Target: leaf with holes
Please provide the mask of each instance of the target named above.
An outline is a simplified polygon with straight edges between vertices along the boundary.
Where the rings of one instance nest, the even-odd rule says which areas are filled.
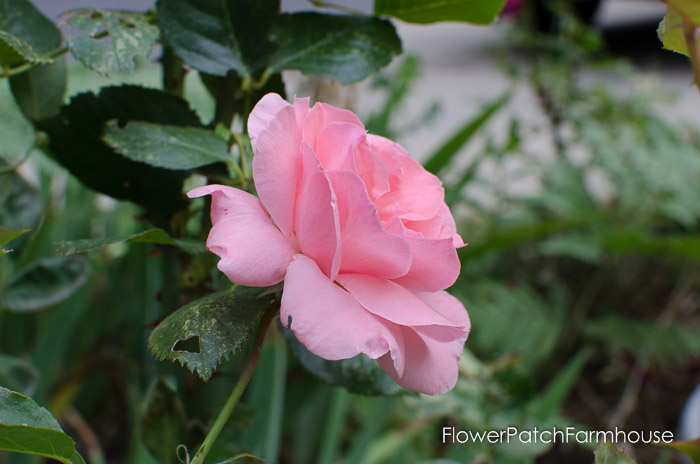
[[[65,257],[55,257],[42,259],[30,265],[25,269],[18,273],[0,293],[0,306],[4,306],[11,311],[20,312],[30,312],[43,309],[67,299],[86,283],[91,271],[89,263],[82,256],[69,256]]]
[[[271,59],[271,68],[277,71],[288,69],[296,69],[306,73],[338,80],[343,83],[349,83],[361,80],[389,63],[394,56],[401,53],[401,42],[392,24],[388,21],[372,17],[310,13],[282,14],[272,30],[272,37],[282,45]]]
[[[61,37],[60,33],[54,24],[42,14],[28,0],[13,0],[0,2],[0,64],[11,67],[27,62],[34,63],[46,63],[50,62],[49,52],[53,51],[61,45]]]
[[[216,293],[192,302],[176,311],[159,324],[149,338],[149,347],[159,360],[167,359],[178,362],[197,374],[205,381],[209,379],[221,360],[237,353],[256,329],[263,315],[274,301],[274,296],[266,293],[266,289],[238,286],[234,291]]]
[[[157,5],[157,14],[164,40],[185,63],[200,71],[219,76],[225,76],[229,70],[235,70],[242,76],[249,76],[266,65],[267,60],[275,45],[268,40],[268,31],[279,10],[279,0],[158,0]]]
[[[219,162],[227,163],[234,161],[228,150],[227,142],[210,130],[198,128],[184,128],[176,126],[134,121],[129,123],[124,127],[120,127],[116,121],[110,121],[106,124],[102,139],[117,152],[132,160],[157,167],[176,170],[188,170]]]
[[[178,462],[176,451],[177,446],[184,441],[185,429],[185,413],[183,405],[179,397],[175,386],[160,376],[151,386],[146,397],[146,405],[139,422],[142,440],[147,449],[157,458],[159,463],[169,464]]]
[[[424,24],[442,21],[458,21],[477,24],[489,24],[494,20],[505,4],[505,0],[379,0],[375,0],[374,11],[376,15],[390,15],[407,22]]]
[[[381,369],[375,360],[373,360],[362,354],[352,358],[336,361],[332,361],[321,358],[311,352],[299,342],[291,331],[278,324],[285,337],[293,354],[309,372],[329,384],[343,387],[354,393],[365,395],[393,395],[403,392],[402,388]]]
[[[31,399],[19,393],[0,386],[0,450],[22,453],[41,456],[59,461],[65,464],[85,464],[83,458],[75,451],[75,443],[62,429],[54,417],[45,409],[39,406]]]
[[[25,360],[17,357],[4,354],[0,354],[0,385],[26,395],[32,395],[38,384],[40,373],[32,364]]]
[[[67,12],[72,15],[65,21],[70,27],[79,31],[77,35],[67,38],[68,44],[74,57],[87,67],[102,74],[106,74],[113,70],[120,71],[133,71],[135,66],[134,58],[139,55],[148,57],[159,36],[158,27],[150,23],[145,15],[138,13],[118,11],[87,9],[80,9]]]

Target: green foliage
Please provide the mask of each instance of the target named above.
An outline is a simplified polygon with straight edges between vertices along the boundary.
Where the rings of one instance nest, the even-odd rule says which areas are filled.
[[[31,399],[19,393],[0,387],[0,450],[5,450],[42,456],[56,460],[66,464],[85,464],[82,458],[75,450],[75,442],[65,434],[55,418],[45,409],[39,406]]]
[[[48,63],[51,59],[49,53],[59,47],[61,40],[60,33],[54,24],[44,16],[27,0],[4,0],[1,5],[0,12],[0,63],[9,67],[20,65],[24,62],[37,63]]]
[[[298,13],[281,16],[273,28],[272,35],[281,45],[270,61],[272,70],[297,69],[306,73],[338,80],[342,83],[351,83],[360,80],[389,63],[393,57],[401,52],[401,43],[392,24],[387,21],[369,17],[312,13]]]
[[[672,448],[684,453],[692,460],[693,464],[697,464],[700,463],[700,438],[684,441],[677,441],[664,445]]]
[[[362,354],[350,359],[331,361],[320,358],[309,351],[299,342],[291,331],[283,328],[283,332],[293,354],[309,372],[331,385],[343,386],[351,392],[366,395],[395,395],[403,390],[379,367],[375,361]]]
[[[73,56],[91,70],[106,74],[112,71],[133,71],[135,66],[134,58],[139,55],[148,57],[159,36],[159,28],[151,23],[144,14],[118,11],[84,9],[67,11],[70,16],[65,21],[67,25],[81,32],[69,37],[67,41]]]
[[[29,229],[13,229],[0,226],[0,247],[6,245],[22,235],[29,231]],[[9,252],[10,250],[0,248],[0,254],[4,254]]]
[[[147,394],[144,410],[140,418],[140,429],[144,444],[160,463],[167,464],[178,462],[176,451],[177,446],[182,443],[185,432],[185,414],[183,405],[174,386],[164,378],[159,377],[152,384]]]
[[[34,67],[28,71],[10,78],[10,85],[13,95],[18,106],[27,119],[34,121],[40,121],[56,115],[63,103],[67,82],[65,58],[59,57],[52,63]]]
[[[90,265],[83,257],[77,256],[45,258],[32,264],[18,273],[14,277],[4,289],[0,290],[0,305],[12,311],[23,312],[37,311],[58,303],[68,298],[86,283],[91,273]]]
[[[374,6],[375,14],[393,16],[407,22],[424,24],[442,21],[459,21],[477,24],[487,24],[493,21],[505,4],[505,0],[459,0],[447,2],[443,0],[376,0]]]
[[[8,355],[0,354],[0,385],[28,396],[32,395],[36,388],[39,380],[40,374],[36,368],[32,364],[25,360],[20,358]]]
[[[208,253],[206,246],[200,242],[184,239],[174,239],[167,234],[163,229],[155,228],[135,234],[120,237],[116,237],[101,239],[84,239],[68,241],[58,241],[55,245],[55,252],[60,255],[69,255],[79,253],[84,253],[100,249],[107,246],[126,242],[133,243],[152,243],[166,245],[177,246],[187,253],[194,254],[203,254]]]
[[[615,443],[611,443],[606,441],[602,441],[598,445],[595,452],[595,464],[635,464],[636,461],[630,457],[628,453],[619,449]]]
[[[149,338],[149,346],[156,357],[178,362],[199,375],[202,380],[207,381],[221,361],[238,352],[254,331],[262,317],[274,300],[274,295],[266,294],[265,289],[243,287],[239,286],[233,291],[216,293],[192,302],[176,311],[158,325]]]
[[[69,105],[63,107],[58,116],[40,123],[39,127],[50,135],[50,150],[54,158],[87,186],[105,194],[121,199],[127,199],[153,210],[171,212],[181,208],[185,204],[182,192],[182,182],[189,173],[153,167],[130,160],[113,151],[102,139],[105,123],[116,119],[125,125],[128,121],[142,121],[186,127],[202,127],[195,114],[182,99],[157,90],[131,86],[103,88],[99,94],[86,93],[73,97]]]
[[[230,162],[234,160],[229,153],[227,143],[213,132],[205,129],[195,128],[189,128],[135,121],[129,123],[124,127],[120,127],[116,121],[110,121],[106,124],[103,140],[114,150],[129,159],[157,167],[176,170],[189,170],[217,162]]]
[[[222,1],[214,0],[199,1],[187,0],[158,0],[157,5],[157,14],[164,41],[171,46],[179,58],[197,70],[223,77],[229,70],[235,70],[242,76],[249,76],[264,67],[274,46],[266,37],[279,9],[279,0],[226,0]]]

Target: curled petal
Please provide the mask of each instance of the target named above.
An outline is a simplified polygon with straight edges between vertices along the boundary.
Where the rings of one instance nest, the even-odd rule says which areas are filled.
[[[248,119],[248,133],[252,145],[255,146],[257,138],[262,132],[268,128],[271,122],[282,109],[290,105],[279,95],[275,93],[268,93],[257,103],[251,112]]]
[[[329,360],[348,359],[363,352],[373,360],[391,351],[398,353],[402,348],[385,322],[365,310],[348,292],[327,278],[313,260],[303,255],[296,255],[290,263],[285,277],[280,316],[282,323],[292,331],[300,342],[315,354]]]
[[[331,105],[319,102],[315,104],[308,113],[304,123],[303,132],[303,139],[314,149],[317,143],[317,138],[323,129],[330,124],[336,122],[340,122],[349,123],[360,127],[364,132],[364,126],[358,117],[351,111],[343,109],[337,108]]]
[[[187,195],[191,198],[212,194],[211,218],[213,226],[207,240],[207,247],[221,258],[217,266],[234,283],[250,286],[266,286],[275,284],[282,280],[288,265],[295,251],[266,213],[260,201],[255,197],[241,190],[221,185],[210,185],[191,190]]]

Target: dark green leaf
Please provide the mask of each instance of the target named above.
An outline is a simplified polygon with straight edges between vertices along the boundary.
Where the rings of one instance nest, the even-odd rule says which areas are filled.
[[[189,172],[161,169],[132,161],[116,153],[104,143],[101,137],[104,125],[108,121],[116,119],[123,123],[130,121],[143,121],[187,127],[201,127],[200,121],[184,100],[157,90],[131,86],[103,88],[99,95],[84,93],[73,98],[69,105],[63,107],[57,117],[40,123],[39,127],[50,135],[50,149],[56,159],[88,187],[116,198],[130,200],[147,208],[167,212],[172,212],[186,205],[182,192],[182,182]]]
[[[598,445],[595,452],[595,464],[634,464],[637,462],[629,456],[626,452],[620,450],[615,443],[605,441],[601,441]]]
[[[353,358],[337,361],[330,361],[319,357],[309,351],[299,342],[291,331],[285,328],[280,326],[293,354],[307,370],[322,380],[332,385],[341,386],[354,393],[366,395],[392,395],[402,392],[401,387],[383,371],[375,361],[362,354]]]
[[[158,378],[151,386],[147,395],[145,409],[140,419],[141,438],[146,447],[160,463],[169,464],[178,462],[176,451],[177,446],[184,441],[185,425],[185,412],[181,401],[174,386],[163,378]]]
[[[509,101],[511,94],[507,93],[496,100],[485,105],[474,118],[470,119],[424,163],[425,169],[433,173],[437,173],[446,166],[481,127]]]
[[[37,63],[49,63],[53,61],[49,54],[39,52],[33,48],[30,44],[16,36],[6,31],[0,29],[0,64],[6,65],[11,67],[24,62]]]
[[[47,410],[39,406],[31,399],[19,393],[0,387],[0,450],[11,451],[42,456],[60,461],[66,464],[84,464],[83,460],[75,450],[75,442],[65,434],[56,420]]]
[[[84,239],[69,241],[60,241],[55,243],[55,253],[62,255],[68,255],[93,251],[109,245],[126,242],[135,243],[152,243],[164,245],[171,245],[180,247],[184,251],[190,254],[203,254],[208,252],[206,246],[200,242],[184,239],[174,239],[167,234],[163,229],[156,228],[135,234],[120,237],[116,237],[101,239]]]
[[[270,307],[274,297],[265,293],[266,289],[243,287],[239,286],[233,292],[221,292],[199,299],[177,310],[158,325],[149,338],[149,346],[158,359],[176,360],[182,365],[197,373],[204,381],[208,380],[221,360],[237,353],[253,333],[266,310]]]
[[[7,307],[11,311],[25,312],[36,311],[50,306],[65,300],[78,290],[87,280],[91,272],[89,264],[82,256],[69,256],[46,258],[38,261],[18,273],[0,293],[0,305]]]
[[[157,5],[157,14],[164,40],[172,47],[178,57],[195,69],[218,76],[225,76],[229,70],[235,70],[243,76],[250,76],[265,65],[273,46],[267,39],[269,29],[279,10],[279,0],[158,0]]]
[[[149,56],[152,48],[158,40],[159,32],[158,27],[149,23],[144,14],[119,11],[85,9],[70,11],[75,14],[65,21],[69,26],[80,31],[77,35],[71,36],[67,40],[73,56],[90,69],[105,74],[113,70],[122,71],[131,71],[135,68],[134,59],[138,55]]]
[[[54,63],[37,66],[28,71],[10,78],[10,85],[13,96],[20,109],[27,119],[34,121],[43,120],[56,115],[61,107],[66,89],[66,81],[67,71],[64,57],[58,57]]]
[[[488,24],[492,22],[504,6],[506,0],[375,0],[375,15],[388,15],[396,17],[404,21],[421,24],[442,21],[458,21],[479,24]]]
[[[103,140],[116,151],[129,159],[157,167],[176,170],[188,170],[218,162],[229,162],[233,161],[226,142],[212,131],[198,128],[185,128],[169,125],[164,125],[145,122],[131,122],[122,128],[114,121],[109,121],[105,128]]]
[[[33,394],[38,384],[40,373],[32,364],[25,360],[17,357],[0,354],[0,385],[23,394],[28,395]]]
[[[18,237],[29,231],[29,229],[12,229],[0,226],[0,247],[1,247],[9,243]],[[7,250],[0,248],[0,255],[5,254],[12,250]]]
[[[7,227],[18,229],[31,229],[36,225],[43,211],[43,207],[40,193],[18,175],[14,173],[0,174],[0,182],[4,191],[9,185],[9,189],[0,205],[0,223]]]
[[[271,67],[275,70],[296,69],[309,74],[313,74],[349,83],[361,80],[389,63],[394,56],[401,53],[401,43],[392,24],[388,21],[370,17],[313,13],[283,14],[273,28],[272,36],[282,45],[271,60]]]
[[[9,66],[14,66],[26,61],[36,63],[50,61],[47,54],[60,46],[61,40],[60,33],[54,24],[43,15],[27,0],[1,0],[0,5],[0,63]]]

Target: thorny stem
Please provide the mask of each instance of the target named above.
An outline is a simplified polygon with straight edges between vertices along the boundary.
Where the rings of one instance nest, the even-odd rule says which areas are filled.
[[[268,327],[278,312],[279,306],[274,304],[268,310],[261,323],[254,342],[250,355],[234,389],[229,397],[190,464],[202,464],[204,460],[229,418],[253,375],[255,368]]]

